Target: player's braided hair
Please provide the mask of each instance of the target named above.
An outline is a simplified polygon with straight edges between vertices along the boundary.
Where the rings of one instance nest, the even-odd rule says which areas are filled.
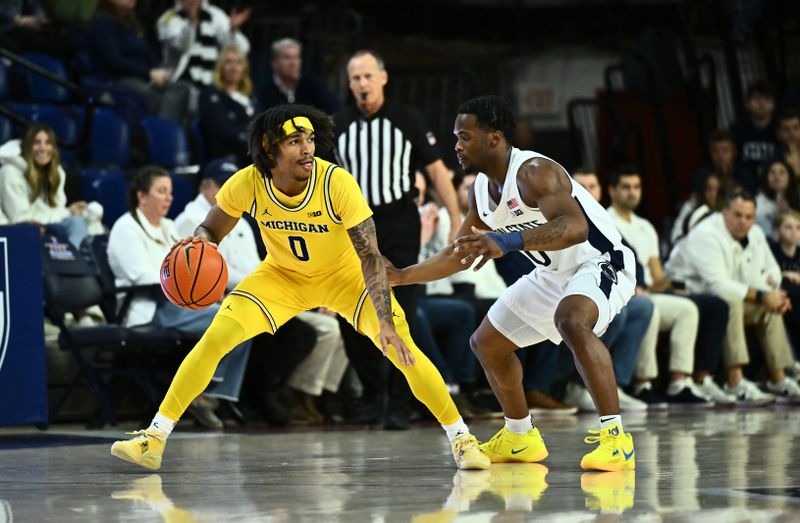
[[[509,143],[513,142],[516,128],[516,124],[514,116],[508,103],[503,99],[497,96],[491,95],[485,95],[465,101],[458,109],[458,114],[470,114],[475,116],[480,127],[486,130],[491,131],[498,130],[502,132],[507,142]]]
[[[332,118],[316,108],[300,104],[283,104],[271,108],[259,114],[251,121],[248,131],[248,153],[257,169],[267,177],[271,177],[271,169],[276,166],[275,158],[278,153],[278,144],[286,137],[282,125],[287,120],[303,116],[307,117],[314,128],[316,151],[332,149],[333,141],[333,123]],[[264,136],[269,147],[269,154],[265,149],[263,143]]]

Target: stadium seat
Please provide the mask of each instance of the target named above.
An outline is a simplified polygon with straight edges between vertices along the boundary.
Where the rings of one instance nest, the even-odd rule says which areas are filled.
[[[141,124],[148,146],[148,162],[169,169],[188,165],[189,159],[189,149],[187,137],[182,127],[172,120],[158,117],[147,117],[142,119]]]
[[[8,74],[7,67],[4,62],[0,59],[0,100],[7,100],[9,97],[9,79]]]
[[[30,98],[36,101],[53,102],[67,102],[70,98],[69,91],[64,87],[49,80],[38,74],[25,70],[24,74],[26,75]],[[67,79],[66,69],[63,62],[51,56],[38,53],[27,53],[22,56],[30,61],[57,76]]]
[[[94,181],[93,186],[97,197],[96,200],[102,205],[104,210],[103,217],[103,224],[111,228],[118,218],[128,211],[127,201],[128,197],[128,183],[123,177],[103,177]]]
[[[128,125],[110,109],[100,108],[95,110],[91,138],[89,164],[95,166],[117,166],[124,167],[128,165],[130,154],[130,135]]]
[[[13,135],[12,126],[11,122],[6,118],[0,115],[0,144],[6,143],[8,141],[12,139]]]
[[[167,215],[167,218],[174,219],[184,210],[186,206],[195,196],[195,183],[191,178],[185,175],[176,174],[172,174],[173,192],[173,201],[170,209]]]
[[[32,120],[33,114],[41,109],[44,105],[27,103],[17,102],[12,101],[10,104],[10,108],[13,112],[19,116],[28,120]]]
[[[200,127],[199,122],[195,122],[190,129],[190,136],[192,155],[193,161],[201,166],[205,166],[209,159],[202,131]]]
[[[101,167],[85,167],[80,169],[81,179],[81,188],[82,200],[89,201],[97,200],[97,194],[94,185],[95,181],[104,177],[116,177],[121,179],[123,176],[123,169],[116,167],[105,168]]]

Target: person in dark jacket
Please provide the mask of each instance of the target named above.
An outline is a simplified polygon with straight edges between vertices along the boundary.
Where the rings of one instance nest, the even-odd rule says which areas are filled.
[[[248,124],[258,109],[258,103],[253,94],[253,88],[247,59],[238,47],[230,46],[221,51],[213,76],[212,85],[201,95],[200,106],[200,125],[206,152],[212,159],[230,155],[236,156],[240,165],[248,165],[246,135]]]

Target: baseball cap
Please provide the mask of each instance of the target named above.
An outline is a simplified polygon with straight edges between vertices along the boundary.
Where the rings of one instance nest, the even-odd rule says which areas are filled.
[[[214,160],[206,165],[202,173],[202,179],[214,179],[220,186],[237,171],[239,170],[238,166],[228,158],[226,157]]]

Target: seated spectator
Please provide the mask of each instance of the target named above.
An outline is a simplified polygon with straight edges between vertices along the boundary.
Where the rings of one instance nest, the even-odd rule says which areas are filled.
[[[756,196],[756,222],[768,237],[772,237],[774,230],[774,222],[778,214],[791,210],[800,210],[800,190],[793,170],[786,161],[776,159],[765,164],[764,172],[761,178],[760,190]]]
[[[333,95],[329,92],[322,79],[312,73],[302,73],[302,46],[299,41],[289,38],[283,38],[272,43],[271,50],[271,58],[272,76],[267,80],[262,93],[262,103],[268,108],[277,105],[289,103],[299,103],[314,106],[331,115],[339,110],[339,103]]]
[[[240,50],[234,47],[227,47],[221,51],[214,73],[213,85],[205,90],[201,96],[199,111],[199,122],[207,154],[212,158],[233,155],[240,166],[250,163],[247,153],[246,132],[250,121],[254,114],[260,110],[259,105],[253,94],[253,88],[247,60]]]
[[[240,51],[242,56],[246,56],[250,48],[249,40],[238,30],[250,17],[251,9],[234,10],[228,15],[220,8],[210,4],[209,0],[176,0],[174,7],[169,9],[161,15],[156,24],[159,40],[161,44],[165,67],[170,70],[172,80],[184,80],[200,87],[211,85],[220,49],[227,47],[235,47]]]
[[[183,123],[187,119],[190,84],[172,81],[172,71],[161,66],[157,55],[150,47],[144,36],[142,28],[135,14],[136,0],[100,0],[97,10],[87,30],[87,38],[96,73],[107,80],[115,82],[134,93],[146,101],[149,113]]]
[[[0,2],[0,46],[19,54],[27,52],[39,52],[55,56],[66,61],[70,56],[70,50],[61,35],[59,28],[48,15],[40,0],[14,0]]]
[[[713,172],[706,175],[705,179],[699,190],[694,191],[689,199],[683,204],[678,215],[673,224],[670,240],[673,245],[681,238],[685,236],[691,228],[701,220],[710,214],[721,210],[723,203],[723,195],[725,191],[721,189],[721,183],[719,175]]]
[[[735,139],[738,150],[738,157],[743,170],[743,176],[739,181],[746,190],[753,194],[757,188],[757,176],[760,165],[774,156],[778,151],[778,144],[776,138],[776,126],[773,118],[775,107],[774,92],[772,87],[769,83],[762,81],[756,81],[747,88],[745,104],[746,112],[739,116],[732,126],[731,131]]]
[[[777,136],[782,148],[775,156],[784,160],[789,165],[796,176],[800,176],[800,112],[795,108],[786,108],[778,115],[778,127]]]
[[[729,130],[721,129],[713,132],[709,141],[709,153],[711,162],[697,170],[692,181],[692,192],[700,192],[708,176],[712,174],[716,175],[722,188],[722,193],[735,186],[751,187],[753,191],[757,186],[758,165],[753,166],[756,170],[752,172],[744,169],[737,160],[737,146],[733,135]]]
[[[764,405],[774,402],[777,395],[787,401],[800,402],[800,386],[786,376],[786,369],[791,368],[794,362],[782,317],[793,305],[784,291],[780,290],[781,271],[760,228],[754,227],[756,208],[754,198],[741,190],[727,195],[724,209],[701,222],[674,248],[667,265],[667,271],[673,282],[681,282],[688,292],[713,294],[725,300],[730,308],[724,346],[724,363],[727,371],[725,391],[736,398],[737,403],[748,405]],[[743,368],[749,361],[744,326],[755,326],[760,344],[764,351],[768,376],[767,393],[762,392],[755,383],[744,377]]]
[[[797,371],[797,361],[800,361],[800,308],[800,250],[798,246],[800,242],[800,214],[795,209],[780,213],[774,220],[774,240],[769,240],[772,252],[780,268],[782,276],[781,288],[786,292],[793,306],[791,310],[784,314],[784,323],[792,344],[796,361],[794,370]]]
[[[116,221],[109,235],[108,258],[117,286],[157,284],[163,259],[179,237],[172,221],[166,218],[172,202],[172,181],[168,172],[158,167],[147,166],[140,169],[130,181],[129,190],[129,211]],[[150,324],[177,330],[199,338],[211,323],[219,308],[219,303],[201,310],[189,310],[178,307],[165,299],[156,299],[148,294],[134,297],[124,320],[126,326]],[[225,425],[214,413],[214,402],[210,399],[217,398],[238,401],[250,350],[251,343],[248,339],[226,355],[215,371],[212,381],[203,394],[193,401],[189,410],[199,423],[209,428],[219,429]]]
[[[637,259],[641,261],[644,271],[644,282],[637,282],[637,293],[646,293],[655,305],[654,313],[644,343],[655,349],[655,343],[647,343],[647,337],[657,338],[659,332],[668,331],[670,336],[669,385],[667,389],[667,402],[689,406],[706,407],[714,405],[709,399],[714,395],[725,397],[712,380],[707,383],[696,383],[691,377],[696,371],[702,373],[703,378],[710,375],[709,368],[695,368],[695,352],[701,317],[706,320],[713,318],[713,328],[720,338],[728,319],[716,311],[725,308],[725,303],[717,298],[700,294],[678,295],[665,273],[660,259],[658,234],[650,222],[634,213],[641,201],[641,177],[636,168],[629,166],[620,166],[612,175],[609,191],[613,205],[607,209],[623,237],[634,249]],[[641,350],[638,357],[634,393],[643,400],[652,393],[651,381],[659,375],[655,350]],[[712,351],[707,360],[717,362],[721,356],[722,346],[718,343],[709,347],[704,346],[699,349],[704,352]]]
[[[56,230],[78,248],[82,240],[89,234],[100,234],[104,232],[101,222],[102,206],[96,202],[77,201],[67,205],[67,198],[64,189],[66,174],[60,163],[59,151],[53,130],[46,124],[35,123],[28,128],[22,141],[13,139],[0,147],[0,197],[1,219],[8,223],[26,222],[40,224],[44,230]]]

